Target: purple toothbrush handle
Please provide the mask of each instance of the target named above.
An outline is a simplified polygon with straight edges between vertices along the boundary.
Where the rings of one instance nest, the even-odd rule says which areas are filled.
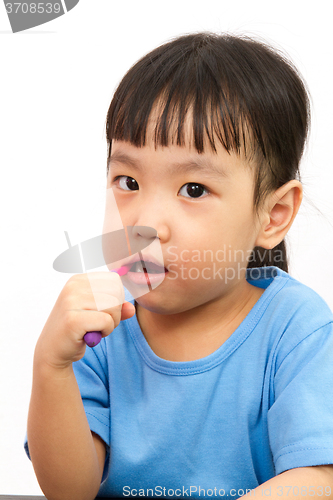
[[[87,332],[84,336],[84,340],[87,345],[92,348],[99,344],[99,341],[100,343],[102,337],[102,333],[98,331],[90,331],[92,332]]]

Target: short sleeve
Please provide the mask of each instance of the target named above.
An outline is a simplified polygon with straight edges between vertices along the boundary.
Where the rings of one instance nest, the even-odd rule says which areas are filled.
[[[276,358],[276,370],[274,378],[274,401],[268,412],[268,427],[270,444],[277,474],[292,468],[329,464],[333,464],[333,323],[330,322],[298,342],[283,359]]]
[[[106,445],[107,451],[106,461],[102,481],[106,478],[109,465],[110,443],[110,414],[108,372],[104,341],[103,338],[101,342],[98,346],[91,348],[87,347],[85,355],[82,359],[72,364],[80,391],[86,415],[91,431],[99,435]]]

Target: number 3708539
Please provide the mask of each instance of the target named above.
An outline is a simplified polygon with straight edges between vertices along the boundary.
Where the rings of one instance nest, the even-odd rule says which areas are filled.
[[[61,3],[46,3],[42,2],[36,3],[16,3],[18,2],[13,3],[9,2],[5,4],[5,6],[8,14],[14,13],[33,14],[53,13],[58,14],[61,10]]]

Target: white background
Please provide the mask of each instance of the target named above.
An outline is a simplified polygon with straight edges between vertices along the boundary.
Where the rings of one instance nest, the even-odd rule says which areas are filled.
[[[41,494],[33,469],[23,450],[27,414],[30,394],[33,352],[35,343],[62,287],[69,276],[52,270],[53,259],[67,247],[64,231],[68,231],[73,244],[98,234],[95,228],[102,224],[106,160],[105,119],[111,96],[122,76],[135,61],[151,49],[174,36],[188,32],[208,30],[258,35],[287,52],[305,77],[312,95],[313,109],[312,132],[302,167],[305,196],[301,210],[289,234],[289,243],[291,259],[290,274],[317,291],[333,309],[332,264],[333,232],[332,91],[332,64],[333,56],[330,1],[305,2],[298,0],[281,0],[274,2],[266,0],[200,1],[189,0],[147,1],[80,0],[79,4],[67,14],[45,25],[20,33],[12,34],[4,6],[0,3],[0,43],[1,65],[0,90],[0,154],[1,176],[0,189],[1,251],[0,426],[0,494]]]

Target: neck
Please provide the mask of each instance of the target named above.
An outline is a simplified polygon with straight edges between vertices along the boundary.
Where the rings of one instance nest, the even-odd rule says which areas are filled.
[[[237,285],[227,295],[189,310],[175,314],[158,314],[150,311],[136,304],[137,318],[142,331],[149,345],[156,355],[164,359],[172,361],[189,361],[202,358],[209,355],[221,346],[232,334],[246,317],[265,290],[251,285],[245,280]]]

